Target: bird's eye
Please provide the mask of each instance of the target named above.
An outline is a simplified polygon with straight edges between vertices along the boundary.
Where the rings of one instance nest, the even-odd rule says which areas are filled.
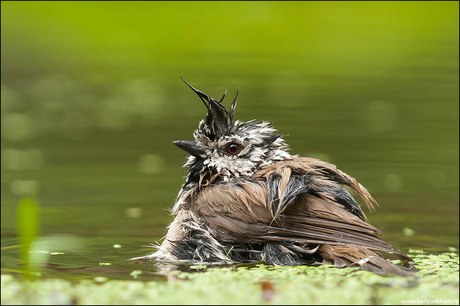
[[[240,146],[237,144],[235,143],[231,143],[227,145],[226,150],[228,154],[232,155],[236,155],[240,150]]]

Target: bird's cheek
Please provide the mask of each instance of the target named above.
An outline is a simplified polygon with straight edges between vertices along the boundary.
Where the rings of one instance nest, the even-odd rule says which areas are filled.
[[[214,151],[215,152],[212,152],[209,156],[209,160],[213,162],[217,161],[220,157],[218,153]]]
[[[204,165],[210,167],[217,167],[220,163],[221,165],[221,161],[222,157],[216,152],[214,152],[210,154],[208,158],[204,161]]]

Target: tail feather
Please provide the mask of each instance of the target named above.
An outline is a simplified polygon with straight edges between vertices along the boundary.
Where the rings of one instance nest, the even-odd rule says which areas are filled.
[[[373,272],[380,275],[391,274],[404,277],[416,276],[417,270],[412,267],[401,266],[391,262],[383,257],[379,254],[364,248],[349,246],[344,246],[322,245],[318,250],[323,258],[325,264],[333,264],[340,268],[347,267],[359,267],[363,270]],[[407,260],[407,257],[399,257],[404,260]]]

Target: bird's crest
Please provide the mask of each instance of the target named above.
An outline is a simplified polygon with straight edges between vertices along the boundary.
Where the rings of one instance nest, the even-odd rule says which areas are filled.
[[[222,102],[226,95],[226,91],[223,95],[222,98],[218,101],[212,98],[206,94],[201,91],[196,89],[188,83],[181,77],[182,80],[198,95],[205,105],[208,111],[204,121],[203,120],[204,125],[200,125],[201,132],[212,141],[218,139],[222,136],[229,133],[234,126],[233,115],[236,106],[237,100],[238,92],[237,92],[229,110],[228,110],[223,106]]]

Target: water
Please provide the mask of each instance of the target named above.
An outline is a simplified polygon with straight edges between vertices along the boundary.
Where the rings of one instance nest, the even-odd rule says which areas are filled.
[[[2,3],[2,111],[1,224],[2,248],[17,245],[16,212],[19,199],[25,196],[35,196],[40,206],[40,237],[79,237],[80,245],[50,257],[44,275],[76,279],[101,275],[110,278],[133,278],[129,273],[140,267],[155,272],[155,268],[125,260],[154,251],[146,246],[160,240],[172,218],[168,212],[183,181],[185,154],[171,143],[175,140],[188,140],[205,112],[204,106],[179,78],[179,74],[194,86],[217,98],[228,88],[228,105],[239,88],[239,101],[235,116],[242,120],[269,120],[286,138],[292,153],[325,159],[356,178],[374,195],[381,207],[368,215],[372,224],[383,230],[386,240],[401,249],[420,248],[430,252],[440,252],[458,247],[458,168],[458,3],[378,4],[378,11],[370,4],[333,4],[325,3],[229,3],[217,4],[137,3],[130,6],[126,4],[84,3],[66,5]],[[17,247],[2,249],[2,271],[22,270]],[[111,16],[124,16],[127,22],[118,24]],[[200,9],[200,20],[188,12]]]

